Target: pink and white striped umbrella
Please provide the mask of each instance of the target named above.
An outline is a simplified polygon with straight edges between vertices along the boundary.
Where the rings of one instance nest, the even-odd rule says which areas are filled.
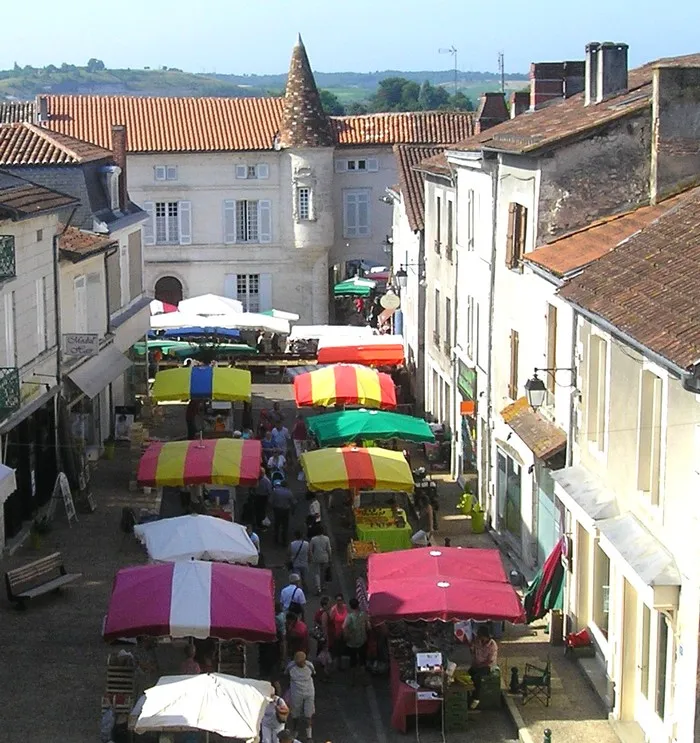
[[[176,312],[178,311],[178,306],[174,305],[154,299],[150,303],[150,314],[153,315],[169,313]]]
[[[116,574],[105,624],[104,637],[108,641],[122,637],[157,636],[233,639],[254,642],[270,642],[276,639],[273,578],[271,571],[243,566],[193,560],[174,563],[161,563],[122,568]]]

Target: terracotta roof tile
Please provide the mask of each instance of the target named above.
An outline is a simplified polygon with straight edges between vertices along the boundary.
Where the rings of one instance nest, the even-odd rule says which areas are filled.
[[[353,116],[331,117],[331,123],[335,132],[337,145],[400,144],[450,144],[471,136],[474,131],[472,112],[448,112],[434,111],[429,112],[385,113]]]
[[[689,368],[700,356],[700,326],[697,322],[697,309],[700,304],[700,188],[695,188],[678,198],[675,204],[612,250],[589,265],[559,291],[563,298],[612,324],[644,347],[658,354],[682,369]]]
[[[427,158],[416,165],[415,169],[425,173],[429,173],[441,176],[449,176],[453,173],[444,151],[443,151],[435,155]]]
[[[69,226],[65,230],[60,236],[59,241],[59,247],[61,254],[70,260],[75,262],[100,252],[112,245],[118,244],[113,239],[106,236],[82,230],[75,227]]]
[[[34,123],[35,109],[34,102],[15,102],[5,101],[0,103],[0,124],[25,122],[30,123]]]
[[[517,153],[529,152],[553,145],[562,140],[648,108],[651,102],[653,69],[654,65],[677,66],[700,66],[700,54],[659,60],[629,71],[628,90],[602,102],[585,106],[583,93],[553,103],[539,110],[525,112],[459,144],[453,149],[472,151],[484,148]]]
[[[15,219],[21,219],[44,213],[48,213],[76,205],[80,202],[75,198],[35,184],[7,173],[0,172],[0,216]]]
[[[412,167],[425,159],[441,152],[441,148],[410,145],[395,145],[393,149],[396,158],[399,177],[399,186],[403,199],[409,225],[412,231],[421,231],[424,227],[424,179],[421,173]]]
[[[24,123],[0,125],[0,166],[54,165],[59,164],[76,164],[105,159],[113,157],[111,152],[88,142],[81,141],[60,133],[52,132],[32,124]]]
[[[619,243],[628,238],[676,205],[683,196],[679,195],[668,199],[654,206],[647,205],[633,211],[608,217],[595,222],[585,228],[558,239],[525,255],[523,260],[543,267],[559,278],[582,268],[614,249]]]
[[[549,459],[566,447],[567,440],[566,433],[556,425],[546,419],[530,407],[526,397],[522,397],[502,410],[501,415],[505,423],[510,426],[537,458],[544,460]]]

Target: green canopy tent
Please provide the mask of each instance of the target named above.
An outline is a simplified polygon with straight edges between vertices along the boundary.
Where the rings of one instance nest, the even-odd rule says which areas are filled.
[[[362,297],[367,297],[376,287],[376,281],[365,279],[359,277],[355,277],[336,284],[333,291],[335,297],[349,296]]]
[[[321,446],[338,446],[352,442],[356,439],[381,440],[395,438],[406,441],[419,442],[434,442],[435,438],[429,426],[423,419],[391,412],[377,410],[360,409],[356,410],[342,411],[313,416],[307,419],[307,427],[316,438]]]
[[[249,355],[258,353],[256,349],[245,344],[201,344],[182,341],[161,341],[149,340],[148,345],[148,352],[160,350],[164,357],[179,358],[188,358],[205,349],[211,350],[217,358],[224,358],[230,355],[241,354]],[[134,352],[140,356],[144,356],[146,352],[146,343],[140,342],[133,345]]]

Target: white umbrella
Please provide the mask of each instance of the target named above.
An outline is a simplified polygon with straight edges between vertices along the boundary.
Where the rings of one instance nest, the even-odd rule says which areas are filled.
[[[289,321],[285,319],[256,313],[233,313],[225,315],[209,316],[180,312],[171,313],[151,316],[151,329],[171,329],[189,327],[216,327],[232,329],[257,329],[282,334],[287,334],[291,331]]]
[[[134,532],[138,539],[145,545],[150,558],[157,562],[175,562],[192,559],[256,565],[258,561],[258,553],[244,526],[220,518],[204,515],[187,515],[139,524],[134,527]]]
[[[191,314],[209,316],[213,316],[235,314],[239,314],[243,312],[243,306],[241,302],[237,300],[212,294],[206,294],[179,301],[178,310],[186,314]]]
[[[371,336],[375,334],[374,330],[368,326],[316,325],[318,326],[296,326],[292,328],[289,338],[289,340],[303,339],[307,340],[312,339],[318,339],[326,337],[364,337]]]
[[[261,314],[270,316],[281,319],[285,319],[291,321],[298,321],[301,317],[296,313],[294,313],[276,309],[270,309],[272,310],[263,311]]]
[[[273,688],[269,682],[253,679],[244,679],[223,674],[212,673],[183,676],[166,676],[159,679],[156,685],[145,691],[145,701],[135,724],[135,732],[205,730],[224,737],[252,741],[256,739],[267,704],[272,700]]]

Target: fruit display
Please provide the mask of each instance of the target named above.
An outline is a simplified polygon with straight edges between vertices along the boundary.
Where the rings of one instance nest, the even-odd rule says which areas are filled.
[[[406,524],[405,512],[400,509],[393,510],[389,508],[359,508],[355,510],[355,520],[356,524],[366,527],[373,528],[391,528],[393,527],[404,528]]]
[[[379,551],[375,542],[373,541],[365,541],[351,540],[348,546],[348,562],[359,560],[367,559],[370,554],[374,554]]]

